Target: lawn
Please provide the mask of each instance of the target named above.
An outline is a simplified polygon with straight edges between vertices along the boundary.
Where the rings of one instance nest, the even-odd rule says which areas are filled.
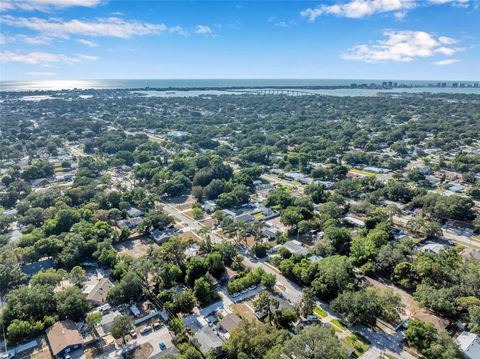
[[[354,173],[356,172],[357,173],[362,174],[368,176],[376,176],[377,174],[373,172],[363,170],[354,168],[351,168],[350,171]]]
[[[336,326],[341,329],[343,330],[347,330],[348,329],[346,325],[338,320],[339,319],[333,319],[329,322],[331,323],[335,326]]]
[[[260,213],[255,214],[254,217],[256,220],[262,220],[260,219],[264,218],[264,214],[260,212]]]
[[[338,327],[330,322],[327,323],[331,326],[330,327],[334,329],[335,333],[341,333],[344,331]]]
[[[313,312],[314,312],[315,315],[321,318],[325,318],[329,315],[328,314],[326,311],[319,307],[316,307]]]
[[[359,357],[368,350],[370,346],[362,340],[358,338],[360,338],[360,337],[366,340],[366,339],[361,336],[357,333],[351,333],[353,334],[348,336],[341,340],[346,344],[346,345],[352,348],[356,357]]]

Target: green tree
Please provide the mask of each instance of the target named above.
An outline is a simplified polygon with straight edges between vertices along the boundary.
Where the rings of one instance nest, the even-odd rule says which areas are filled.
[[[264,291],[260,293],[258,297],[254,302],[254,307],[256,312],[265,315],[268,319],[270,323],[273,319],[273,313],[278,309],[279,305],[279,301],[269,293]]]
[[[219,252],[212,252],[207,255],[206,259],[208,264],[208,269],[209,271],[214,277],[219,278],[222,276],[225,270],[225,265],[221,255]]]
[[[9,293],[6,297],[6,302],[7,304],[3,312],[6,322],[10,322],[14,319],[29,321],[42,321],[44,317],[48,316],[54,313],[55,309],[55,304],[53,287],[48,285],[36,285],[32,286],[21,286],[9,292]]]
[[[86,272],[83,268],[79,266],[76,266],[72,268],[68,276],[69,276],[69,278],[73,283],[75,285],[79,286],[85,281],[86,277]]]
[[[271,291],[274,287],[276,283],[276,278],[275,274],[265,273],[264,275],[263,273],[261,280],[261,284],[265,286],[265,288]]]
[[[208,281],[203,278],[200,278],[195,280],[194,289],[193,289],[195,297],[196,297],[198,302],[203,306],[205,306],[211,303],[217,296],[214,288]]]
[[[315,279],[312,281],[311,286],[317,296],[323,299],[331,299],[336,297],[340,291],[352,288],[356,282],[356,279],[353,270],[353,266],[347,257],[334,255],[326,258],[316,264],[316,272]]]
[[[77,287],[70,287],[55,294],[55,298],[57,309],[58,314],[61,319],[69,319],[77,322],[83,319],[90,307],[85,294]]]
[[[207,261],[200,257],[196,256],[191,258],[187,264],[185,280],[189,285],[193,285],[196,279],[203,277],[207,273],[209,268]]]
[[[129,316],[123,315],[115,318],[112,325],[110,330],[113,337],[116,339],[122,338],[123,342],[126,343],[125,337],[134,327],[133,321]]]
[[[307,359],[333,359],[348,358],[348,353],[337,338],[332,328],[314,325],[306,328],[286,342],[282,351],[288,358]]]
[[[300,305],[300,309],[303,316],[305,317],[313,313],[313,309],[314,310],[316,306],[315,295],[312,289],[310,288],[304,288],[302,292],[302,299]]]
[[[405,337],[409,346],[413,347],[417,349],[422,352],[429,348],[433,343],[435,339],[437,332],[434,326],[430,323],[426,323],[421,321],[415,320],[408,320],[408,328],[404,332]]]
[[[247,321],[242,321],[239,327],[233,330],[229,339],[223,346],[225,354],[228,359],[247,359],[270,358],[278,358],[278,356],[272,356],[273,353],[277,354],[288,337],[286,330],[280,330],[271,325],[265,324],[257,324]]]
[[[182,292],[181,292],[176,295],[175,302],[175,306],[178,311],[185,313],[190,313],[193,309],[195,305],[195,296],[192,291],[193,290],[186,290]]]
[[[19,344],[25,341],[38,335],[44,328],[43,322],[39,321],[33,322],[15,319],[8,326],[6,330],[7,338],[9,344],[14,345]]]
[[[293,309],[287,308],[283,308],[281,309],[276,311],[274,315],[274,322],[280,327],[287,328],[294,323],[297,319],[297,314]]]
[[[102,313],[98,312],[90,312],[92,313],[88,313],[86,317],[86,323],[90,330],[93,332],[94,328],[102,321],[103,317]]]

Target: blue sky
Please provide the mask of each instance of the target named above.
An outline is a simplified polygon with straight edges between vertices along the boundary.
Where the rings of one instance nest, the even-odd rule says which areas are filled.
[[[480,80],[480,0],[341,0],[319,1],[173,1],[59,0],[3,0],[0,4],[0,80],[105,79],[283,78],[302,78],[313,79],[334,78],[357,79]]]

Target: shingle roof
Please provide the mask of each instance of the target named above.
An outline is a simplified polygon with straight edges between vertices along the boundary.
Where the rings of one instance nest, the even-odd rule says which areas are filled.
[[[234,329],[238,327],[241,321],[241,320],[237,315],[230,313],[229,313],[222,319],[219,325],[223,329],[227,332],[231,332]]]
[[[204,354],[208,353],[212,349],[216,349],[222,346],[223,342],[219,336],[213,332],[213,330],[209,327],[204,327],[195,334],[195,338],[197,339],[200,344],[200,351]]]
[[[75,323],[69,320],[59,321],[46,330],[49,344],[53,354],[55,356],[67,347],[75,345],[82,344],[83,340],[79,332],[76,327]]]
[[[114,286],[110,279],[104,276],[90,292],[87,296],[87,300],[91,301],[96,304],[102,304],[106,302],[107,296],[108,291]]]

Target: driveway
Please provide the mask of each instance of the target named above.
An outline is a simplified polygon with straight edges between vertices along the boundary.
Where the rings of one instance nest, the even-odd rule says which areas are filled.
[[[145,335],[138,334],[137,338],[135,340],[139,345],[148,344],[152,345],[153,349],[152,353],[149,355],[152,357],[162,353],[166,353],[169,349],[173,348],[172,338],[167,327],[163,326],[159,329],[151,331]],[[167,350],[162,351],[159,345],[162,341],[167,347]]]

